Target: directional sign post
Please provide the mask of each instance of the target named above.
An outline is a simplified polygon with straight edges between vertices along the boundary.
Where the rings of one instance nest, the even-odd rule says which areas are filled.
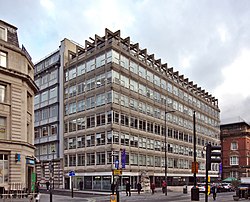
[[[115,161],[115,168],[118,169],[119,169],[119,160],[117,158]]]
[[[73,171],[69,171],[69,175],[70,177],[75,176],[75,172]]]

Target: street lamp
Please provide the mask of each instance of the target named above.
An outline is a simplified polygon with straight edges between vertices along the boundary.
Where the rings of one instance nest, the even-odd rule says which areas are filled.
[[[52,159],[52,163],[51,161],[49,165],[50,175],[50,202],[54,201],[53,200],[52,194],[53,196],[52,191],[52,185],[51,184],[53,179],[53,190],[54,188],[54,155],[55,151],[53,148],[52,152],[53,156]]]
[[[168,184],[167,177],[167,144],[166,146],[167,142],[167,115],[168,113],[172,113],[176,112],[174,110],[166,111],[166,108],[165,110],[165,177],[166,187],[165,194],[167,197],[167,182]]]

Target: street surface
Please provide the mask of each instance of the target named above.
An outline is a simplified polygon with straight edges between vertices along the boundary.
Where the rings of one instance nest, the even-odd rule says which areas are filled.
[[[190,193],[186,194],[184,194],[181,192],[171,192],[169,191],[167,196],[165,196],[162,192],[158,191],[153,195],[150,193],[143,193],[139,195],[137,193],[133,192],[131,196],[126,196],[126,192],[122,192],[120,195],[120,202],[167,202],[165,201],[172,202],[189,202],[191,201],[191,197]],[[55,202],[110,202],[110,197],[107,192],[105,195],[93,195],[93,193],[86,193],[76,196],[77,194],[72,198],[71,193],[66,191],[62,192],[61,190],[61,194],[57,191],[52,197],[52,201]],[[222,193],[218,193],[217,196],[216,201],[219,202],[234,202],[233,198],[234,192],[226,192]],[[45,192],[41,193],[40,201],[38,202],[48,202],[50,201],[50,197],[49,192]],[[0,202],[30,202],[29,199],[25,198],[26,199],[4,199],[6,200],[0,199]],[[205,201],[204,194],[200,194],[200,201]],[[209,196],[208,202],[212,202],[213,201],[212,196]],[[248,201],[250,200],[242,199],[239,201]]]

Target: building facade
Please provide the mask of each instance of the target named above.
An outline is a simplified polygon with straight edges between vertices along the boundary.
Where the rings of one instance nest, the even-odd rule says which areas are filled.
[[[32,181],[32,176],[35,172],[34,143],[33,130],[34,132],[34,112],[33,101],[34,95],[38,90],[34,82],[34,67],[30,56],[24,47],[20,48],[19,45],[17,32],[17,28],[1,20],[0,21],[0,187],[4,187],[6,189],[12,189],[15,184],[16,188],[27,188],[31,191]]]
[[[63,180],[63,165],[62,161],[63,157],[63,127],[64,117],[63,111],[64,107],[63,102],[63,68],[68,60],[68,51],[76,50],[76,45],[72,42],[66,39],[65,39],[60,43],[59,49],[50,54],[35,64],[35,84],[39,87],[39,91],[36,95],[34,100],[35,120],[34,127],[35,140],[34,142],[36,147],[35,154],[36,158],[40,161],[36,166],[37,177],[42,186],[45,186],[46,181],[52,181],[54,188],[62,188],[64,183]]]
[[[238,121],[232,123],[224,124],[220,126],[221,134],[222,155],[223,159],[222,158],[223,174],[223,179],[230,177],[233,177],[239,179],[242,177],[250,177],[250,125],[248,124],[244,121]]]
[[[193,176],[191,169],[193,158],[193,140],[194,123],[193,118],[195,113],[195,124],[197,139],[197,159],[199,166],[198,178],[205,178],[205,157],[203,149],[206,143],[210,142],[215,145],[220,144],[219,115],[218,100],[176,71],[161,63],[161,59],[155,59],[154,54],[148,54],[147,49],[140,49],[138,43],[134,44],[130,42],[130,37],[121,38],[120,31],[112,32],[106,29],[103,37],[96,35],[90,41],[86,40],[84,47],[77,46],[75,51],[69,51],[69,61],[64,68],[63,84],[64,88],[64,129],[63,133],[64,139],[64,172],[65,188],[69,188],[72,180],[74,188],[79,188],[79,181],[83,181],[84,189],[101,190],[105,189],[110,190],[110,185],[114,177],[122,186],[128,179],[133,188],[145,173],[158,187],[164,178],[165,168],[165,133],[167,137],[166,145],[167,155],[167,165],[168,185],[193,183]],[[211,177],[218,177],[219,164],[214,164],[210,173]],[[121,176],[113,176],[114,164],[123,171]],[[75,172],[75,177],[69,177],[70,170]],[[170,114],[172,110],[176,111]]]

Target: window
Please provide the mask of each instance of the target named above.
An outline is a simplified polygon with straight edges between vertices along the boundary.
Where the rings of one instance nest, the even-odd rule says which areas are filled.
[[[51,125],[51,135],[56,135],[57,133],[57,125],[55,124],[53,125]]]
[[[238,143],[236,142],[232,142],[231,145],[231,150],[237,150],[238,148]]]
[[[0,27],[0,39],[6,41],[7,41],[7,31],[4,27]]]
[[[6,86],[1,84],[0,85],[0,102],[5,102],[6,100]]]
[[[77,160],[78,166],[85,166],[85,154],[79,154],[77,155],[78,159]]]
[[[9,178],[9,168],[8,155],[6,154],[0,154],[0,168],[1,172],[0,179],[0,184],[4,184],[2,183],[8,184]]]
[[[57,97],[57,87],[56,87],[52,89],[50,89],[50,99],[55,98],[53,97]]]
[[[42,136],[45,137],[43,136],[48,136],[48,127],[46,126],[42,128]]]
[[[96,165],[105,165],[105,153],[97,152],[96,155]]]
[[[0,139],[6,139],[6,118],[4,117],[0,117]]]
[[[231,156],[230,159],[230,165],[239,165],[239,157],[237,156]]]
[[[7,54],[3,52],[0,51],[0,66],[5,67],[7,67]]]

